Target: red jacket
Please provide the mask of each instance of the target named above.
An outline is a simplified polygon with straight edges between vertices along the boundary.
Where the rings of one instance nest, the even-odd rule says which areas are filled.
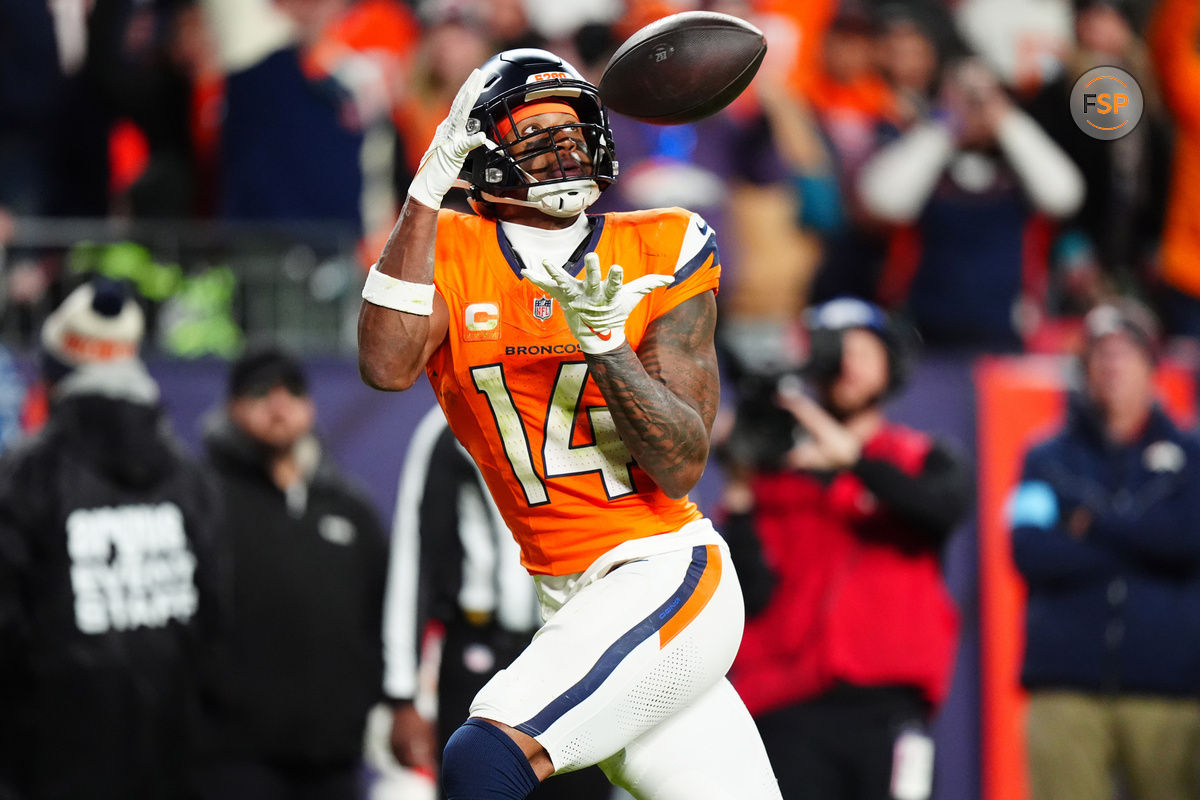
[[[753,484],[757,500],[756,526],[765,559],[778,578],[768,608],[747,622],[744,638],[730,677],[752,714],[759,714],[815,697],[841,681],[861,686],[913,686],[935,707],[948,694],[958,633],[958,613],[943,582],[937,549],[886,511],[853,473],[845,471],[826,484],[811,474],[794,472],[759,475]],[[919,474],[932,442],[928,435],[888,424],[864,447],[864,457],[889,461],[909,475]]]

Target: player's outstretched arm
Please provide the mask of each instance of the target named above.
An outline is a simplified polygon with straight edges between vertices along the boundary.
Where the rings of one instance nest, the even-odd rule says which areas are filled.
[[[627,344],[603,354],[586,356],[592,376],[605,399],[621,439],[638,463],[667,495],[677,498],[686,495],[700,479],[707,462],[711,431],[719,400],[719,378],[714,341],[716,302],[712,291],[693,297],[651,323],[636,354]]]
[[[375,267],[381,274],[415,285],[429,285],[431,293],[431,307],[428,314],[402,311],[364,299],[361,305],[358,323],[359,372],[364,381],[373,388],[394,391],[407,389],[415,383],[429,357],[445,337],[448,326],[448,309],[441,296],[432,291],[434,272],[434,247],[437,225],[437,211],[421,204],[409,197]]]
[[[433,287],[438,209],[455,182],[468,153],[483,143],[484,134],[468,125],[469,115],[481,92],[486,75],[475,69],[459,90],[444,121],[440,123],[409,188],[408,198],[377,264],[371,268],[364,290],[358,328],[360,373],[365,382],[378,389],[403,390],[413,385],[434,349],[444,340],[448,325],[448,309]]]

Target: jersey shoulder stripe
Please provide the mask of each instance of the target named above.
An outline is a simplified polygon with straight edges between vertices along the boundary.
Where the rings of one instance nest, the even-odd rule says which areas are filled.
[[[614,227],[631,227],[641,249],[653,264],[648,271],[674,275],[674,281],[666,287],[651,293],[644,307],[649,319],[660,317],[690,299],[705,292],[718,290],[721,267],[715,232],[700,215],[682,208],[667,208],[613,215]]]
[[[688,222],[674,271],[675,279],[673,286],[681,284],[706,265],[719,266],[720,262],[715,232],[699,214],[692,213]]]

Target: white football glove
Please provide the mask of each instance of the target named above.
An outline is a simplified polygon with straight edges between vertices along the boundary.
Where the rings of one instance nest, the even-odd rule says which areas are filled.
[[[427,207],[439,209],[446,193],[452,188],[467,155],[483,143],[486,137],[483,131],[468,132],[467,125],[470,113],[482,91],[486,75],[476,68],[459,90],[453,101],[448,115],[439,125],[408,190],[409,195]]]
[[[623,267],[612,264],[605,280],[601,281],[599,257],[595,252],[585,255],[585,274],[583,280],[575,278],[562,268],[544,260],[542,265],[544,272],[525,269],[522,274],[561,304],[569,327],[585,354],[598,355],[615,349],[626,341],[625,324],[628,316],[647,293],[674,282],[674,275],[649,274],[623,285]]]

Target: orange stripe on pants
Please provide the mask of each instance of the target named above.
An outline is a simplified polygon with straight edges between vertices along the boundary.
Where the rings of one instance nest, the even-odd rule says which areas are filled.
[[[695,590],[687,601],[659,630],[661,650],[674,638],[700,613],[710,600],[720,580],[722,569],[719,546],[706,544],[707,563]]]

